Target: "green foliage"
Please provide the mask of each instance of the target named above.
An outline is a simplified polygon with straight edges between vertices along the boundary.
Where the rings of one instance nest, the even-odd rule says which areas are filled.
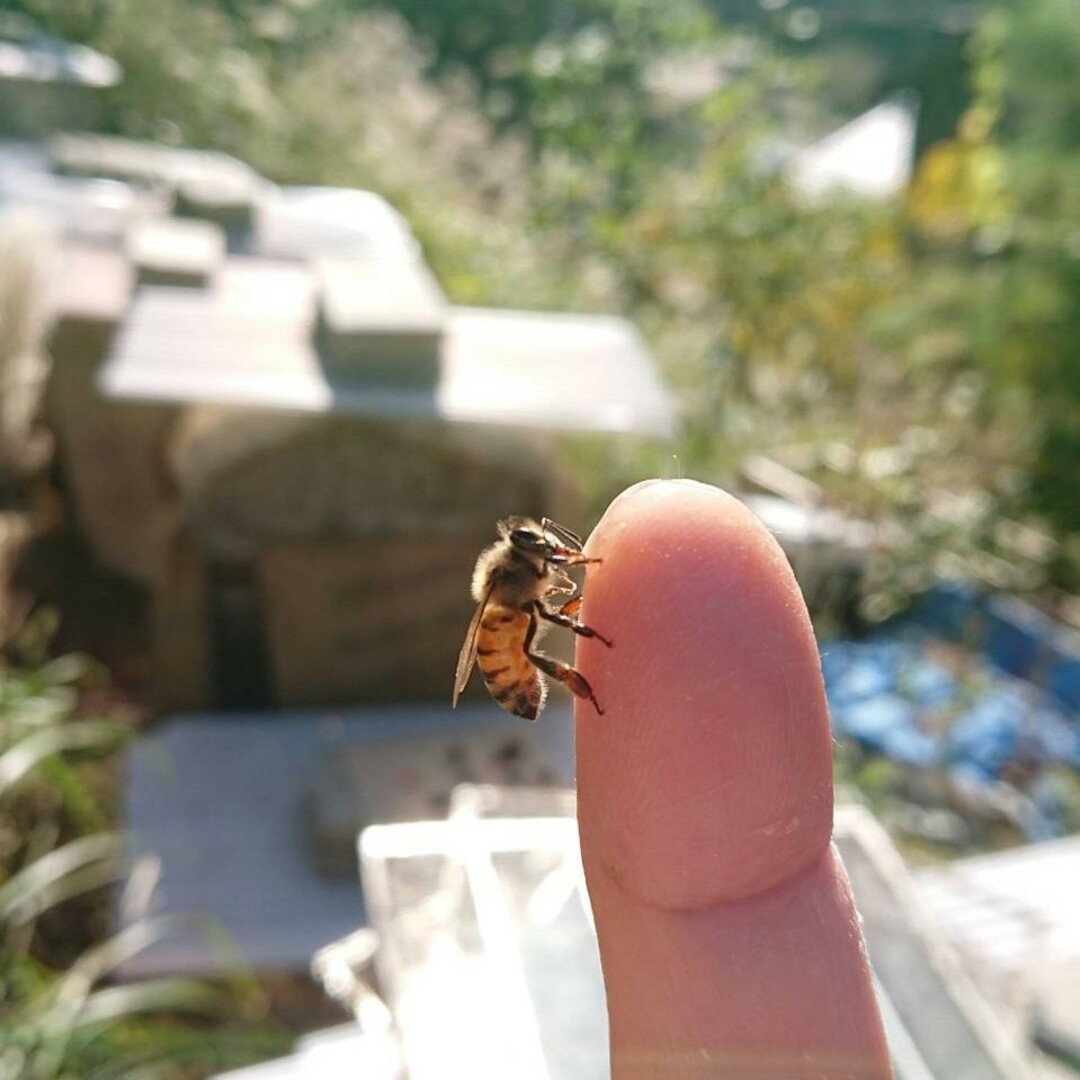
[[[189,1039],[184,1062],[167,1059],[160,1044],[141,1036],[144,1014],[193,1014],[218,1018],[258,1003],[249,981],[221,985],[187,978],[161,978],[124,985],[107,985],[119,966],[150,944],[175,932],[179,919],[143,918],[110,937],[95,937],[91,927],[106,918],[107,888],[124,877],[121,836],[108,828],[114,816],[110,798],[116,781],[97,772],[132,730],[131,718],[117,712],[103,716],[87,709],[87,698],[102,689],[103,672],[86,659],[69,655],[32,669],[0,669],[0,1074],[7,1080],[70,1080],[91,1075],[103,1078],[143,1075],[176,1076],[195,1059],[197,1046]],[[283,1048],[280,1035],[275,1042],[269,1053]]]
[[[1022,144],[1043,146],[1051,152],[1080,149],[1080,86],[1076,77],[1080,60],[1080,7],[1075,0],[1036,0],[1032,2],[1009,1],[983,33],[993,39],[987,43],[987,62],[1000,62],[1006,122],[1005,137]],[[989,51],[996,47],[998,57]]]
[[[1080,59],[1080,6],[1073,0],[1041,0],[1037,3],[1011,7],[998,41],[1003,82],[1002,143],[1015,212],[1014,221],[1017,302],[1005,317],[1013,354],[1021,356],[1023,381],[1031,397],[1041,429],[1040,443],[1032,469],[1032,503],[1067,533],[1080,533],[1080,502],[1073,473],[1080,456],[1080,368],[1075,359],[1076,342],[1080,339],[1080,96],[1076,76]],[[1080,571],[1069,586],[1080,587]]]
[[[355,185],[380,190],[408,216],[451,298],[460,303],[619,311],[642,326],[684,408],[685,428],[674,449],[575,442],[574,453],[591,506],[641,470],[672,471],[672,449],[683,471],[730,482],[742,456],[757,451],[803,461],[832,500],[883,523],[892,540],[876,571],[871,608],[886,613],[943,567],[1011,587],[1079,586],[1073,538],[1080,527],[1073,466],[1080,452],[1080,368],[1071,357],[1080,329],[1080,96],[1080,21],[1075,0],[1008,0],[991,9],[970,44],[971,100],[954,135],[925,153],[908,200],[884,209],[840,199],[809,207],[794,198],[769,158],[779,138],[823,118],[822,101],[857,103],[858,72],[829,70],[829,62],[858,67],[859,35],[813,44],[782,52],[723,30],[705,2],[438,0],[400,0],[393,13],[366,0],[158,0],[151,20],[139,0],[23,1],[51,29],[80,36],[118,57],[127,74],[110,103],[110,124],[121,133],[228,150],[277,181]],[[1051,530],[1058,555],[1018,571],[994,533],[1001,518]],[[928,89],[937,120],[963,104],[937,73]],[[697,66],[711,76],[688,93],[664,76]],[[924,37],[916,26],[903,40],[908,71],[918,67]]]
[[[30,17],[39,25],[60,37],[79,42],[93,40],[103,24],[110,0],[17,0],[12,3],[5,3],[3,7],[15,10]]]
[[[155,4],[151,19],[142,0],[112,0],[95,44],[118,61],[124,70],[124,80],[112,93],[110,113],[114,126],[127,135],[195,146],[204,145],[243,155],[252,133],[274,124],[276,105],[259,58],[249,53],[250,40],[238,32],[218,6],[204,2]]]
[[[1008,3],[988,17],[973,44],[975,98],[953,141],[938,148],[925,160],[912,200],[912,215],[925,243],[945,255],[958,287],[954,311],[933,312],[932,278],[919,296],[933,323],[960,341],[964,360],[985,379],[988,420],[1001,422],[1008,413],[1022,414],[1026,437],[1011,460],[1025,478],[1017,505],[1042,515],[1062,540],[1080,530],[1080,505],[1072,469],[1080,456],[1080,370],[1073,355],[1080,331],[1080,102],[1075,73],[1080,62],[1080,8],[1074,0],[1036,0],[1032,3]],[[1054,571],[1059,583],[1071,589],[1080,585],[1078,571],[1063,564]]]

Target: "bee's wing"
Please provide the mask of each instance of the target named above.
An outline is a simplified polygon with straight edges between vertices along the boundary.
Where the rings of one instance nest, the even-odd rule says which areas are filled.
[[[490,586],[479,602],[470,621],[464,642],[458,659],[455,677],[453,696],[453,706],[455,709],[459,698],[467,682],[477,655],[477,640],[480,624],[491,593]]]

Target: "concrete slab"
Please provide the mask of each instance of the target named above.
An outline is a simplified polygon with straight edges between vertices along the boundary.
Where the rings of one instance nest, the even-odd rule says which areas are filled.
[[[836,816],[836,842],[852,885],[871,962],[888,1005],[883,1009],[897,1076],[903,1080],[926,1076],[952,1080],[1031,1080],[1021,1033],[1004,1024],[984,998],[972,976],[936,927],[907,869],[884,830],[864,807],[839,807]],[[897,1051],[911,1050],[906,1062]]]
[[[251,168],[237,159],[221,152],[171,147],[152,142],[84,132],[60,134],[49,141],[48,152],[53,171],[65,176],[115,179],[152,187],[160,186],[170,190],[189,179],[214,178],[224,181],[230,179],[257,181],[258,177]]]
[[[101,377],[102,391],[116,399],[214,404],[307,413],[437,420],[504,427],[671,436],[677,423],[674,401],[662,383],[647,348],[631,323],[618,317],[455,308],[448,311],[438,384],[433,387],[387,386],[329,372],[320,363],[310,337],[310,319],[276,305],[266,293],[244,311],[232,306],[230,285],[203,292],[144,288],[117,338]],[[221,272],[223,283],[239,276],[270,278],[303,272],[286,266],[236,259]]]
[[[378,259],[384,261],[416,259],[420,254],[420,248],[405,218],[378,194],[366,190],[325,187],[287,186],[265,190],[256,208],[253,251],[270,258],[305,261],[325,256]]]
[[[196,917],[225,931],[215,939],[194,927],[136,956],[124,967],[124,976],[138,977],[167,972],[216,970],[242,960],[258,970],[305,970],[315,950],[365,924],[366,915],[357,878],[331,879],[320,876],[308,812],[312,785],[329,760],[342,755],[362,762],[365,746],[375,755],[381,743],[399,762],[410,741],[424,740],[426,758],[392,785],[381,780],[381,793],[363,811],[372,821],[432,816],[432,805],[447,805],[451,789],[463,780],[461,754],[500,731],[515,740],[528,739],[563,767],[558,782],[569,782],[573,747],[569,707],[556,701],[537,725],[527,725],[492,705],[453,711],[448,707],[408,707],[274,714],[177,716],[166,721],[134,744],[127,761],[126,821],[130,834],[131,881],[120,904],[119,921],[123,925],[146,913]]]
[[[450,419],[533,428],[637,434],[670,437],[676,424],[674,402],[663,384],[647,347],[631,321],[611,316],[528,312],[456,307],[448,324],[444,382],[440,391],[440,411]]]
[[[1080,879],[1080,838],[1075,836],[1003,852],[960,860],[943,867],[921,871],[916,877],[922,897],[945,935],[976,974],[981,988],[1008,1007],[1010,996],[1022,995],[1024,1024],[1034,1029],[1036,1041],[1047,1050],[1080,1062],[1080,906],[1077,902],[1077,884]]]
[[[1006,963],[1014,961],[1031,943],[1016,929],[1017,920],[1035,921],[1040,931],[1042,948],[1061,962],[1080,962],[1080,906],[1077,902],[1077,884],[1080,880],[1080,835],[998,853],[961,860],[939,868],[923,870],[918,876],[921,890],[948,936],[963,936],[973,949],[977,944],[965,930],[977,922],[987,931],[977,936],[983,950],[989,950]],[[986,925],[987,919],[997,920],[993,927]]]

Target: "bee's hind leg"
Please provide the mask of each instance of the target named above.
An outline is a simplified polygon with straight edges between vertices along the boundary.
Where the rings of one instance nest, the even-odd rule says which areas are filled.
[[[577,696],[590,701],[599,715],[603,715],[604,711],[599,704],[589,683],[582,674],[569,665],[539,652],[532,651],[532,643],[538,626],[536,615],[533,614],[523,645],[526,657],[537,669],[566,686]],[[548,618],[555,614],[545,610],[541,604],[537,603],[534,609]],[[565,623],[560,619],[551,619],[562,625],[572,624],[572,620],[567,619]]]

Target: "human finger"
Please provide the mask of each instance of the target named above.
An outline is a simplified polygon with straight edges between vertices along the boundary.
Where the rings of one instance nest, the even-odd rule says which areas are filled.
[[[577,705],[578,804],[582,846],[607,983],[614,1077],[838,1077],[888,1078],[888,1058],[854,906],[842,867],[829,843],[832,815],[831,739],[815,641],[798,587],[776,542],[741,503],[716,489],[686,481],[638,485],[615,500],[588,542],[587,553],[604,561],[589,574],[582,620],[614,641],[610,650],[594,640],[579,641],[578,662],[605,710],[601,717],[584,701]]]

